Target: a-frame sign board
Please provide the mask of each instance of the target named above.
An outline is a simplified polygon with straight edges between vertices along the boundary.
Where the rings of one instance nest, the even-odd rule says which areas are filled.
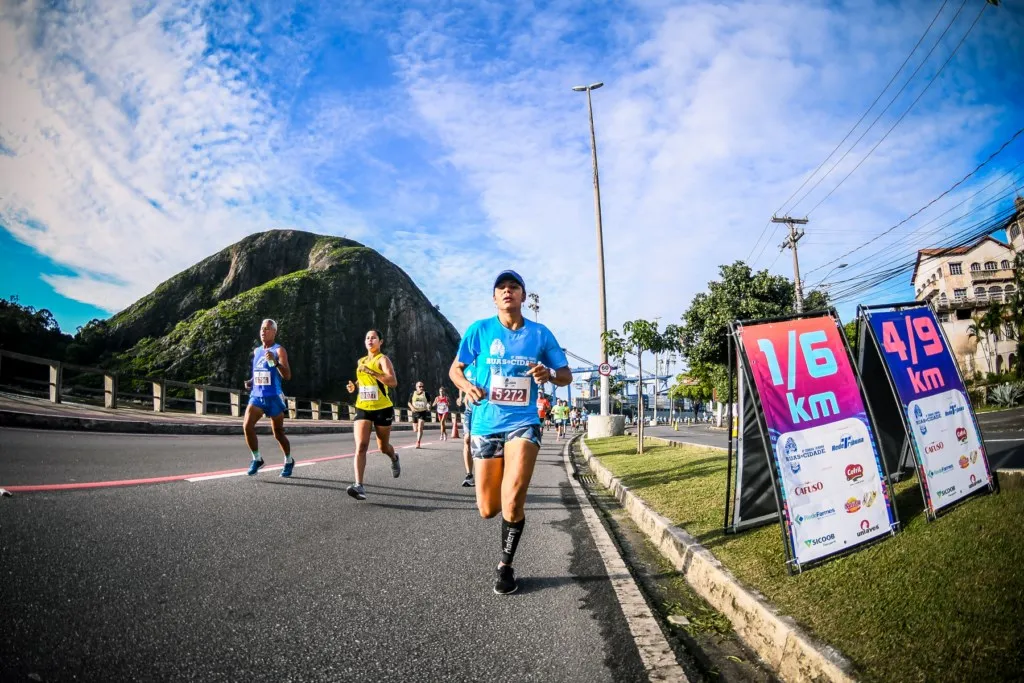
[[[725,528],[727,533],[780,519],[788,572],[793,573],[888,537],[899,527],[887,477],[877,451],[873,423],[842,327],[834,310],[770,319],[731,323],[729,338],[730,384],[737,379],[741,405],[734,498],[731,509],[733,443],[730,435]],[[728,420],[732,421],[732,403],[730,395]]]
[[[858,364],[868,386],[867,399],[875,414],[883,417],[877,426],[883,459],[891,472],[907,473],[916,469],[928,519],[933,520],[943,511],[980,491],[995,491],[995,486],[978,423],[960,372],[943,329],[930,307],[920,302],[858,307]]]

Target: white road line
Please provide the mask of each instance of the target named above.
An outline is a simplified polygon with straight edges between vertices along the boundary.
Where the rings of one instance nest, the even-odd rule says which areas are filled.
[[[988,439],[983,442],[987,443],[991,443],[1014,442],[1024,442],[1024,438],[1018,438],[1014,439]]]
[[[687,678],[625,563],[582,488],[574,477],[569,455],[570,442],[563,447],[563,457],[569,482],[572,487],[603,562],[621,608],[637,647],[650,681],[663,681],[688,682]]]
[[[193,483],[218,479],[242,476],[246,475],[246,471],[241,471],[237,472],[233,472],[189,478],[185,479],[185,481]]]

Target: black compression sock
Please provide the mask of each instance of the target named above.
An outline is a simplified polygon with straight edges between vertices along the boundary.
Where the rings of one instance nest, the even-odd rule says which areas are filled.
[[[501,558],[501,562],[509,566],[512,562],[525,525],[525,518],[515,523],[509,522],[502,517],[501,534],[502,551]]]

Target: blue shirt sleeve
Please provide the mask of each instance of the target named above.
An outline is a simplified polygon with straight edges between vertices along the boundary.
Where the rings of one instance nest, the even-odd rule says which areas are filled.
[[[560,369],[569,365],[565,354],[553,334],[546,326],[542,326],[542,347],[539,358],[543,364],[555,370]]]
[[[468,365],[472,365],[480,353],[480,333],[481,321],[477,321],[470,325],[462,339],[459,346],[457,357],[458,362]]]

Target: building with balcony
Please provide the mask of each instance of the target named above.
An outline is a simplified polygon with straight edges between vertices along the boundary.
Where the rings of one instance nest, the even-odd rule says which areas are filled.
[[[963,373],[968,377],[981,373],[1009,371],[1017,362],[1017,344],[1009,325],[985,339],[970,336],[969,329],[976,319],[987,311],[992,302],[1005,302],[1016,293],[1014,263],[1017,251],[1024,251],[1024,198],[1018,196],[1015,201],[1016,212],[1004,226],[1008,242],[987,236],[968,246],[954,248],[922,249],[918,253],[912,279],[917,300],[928,302],[936,312]]]

